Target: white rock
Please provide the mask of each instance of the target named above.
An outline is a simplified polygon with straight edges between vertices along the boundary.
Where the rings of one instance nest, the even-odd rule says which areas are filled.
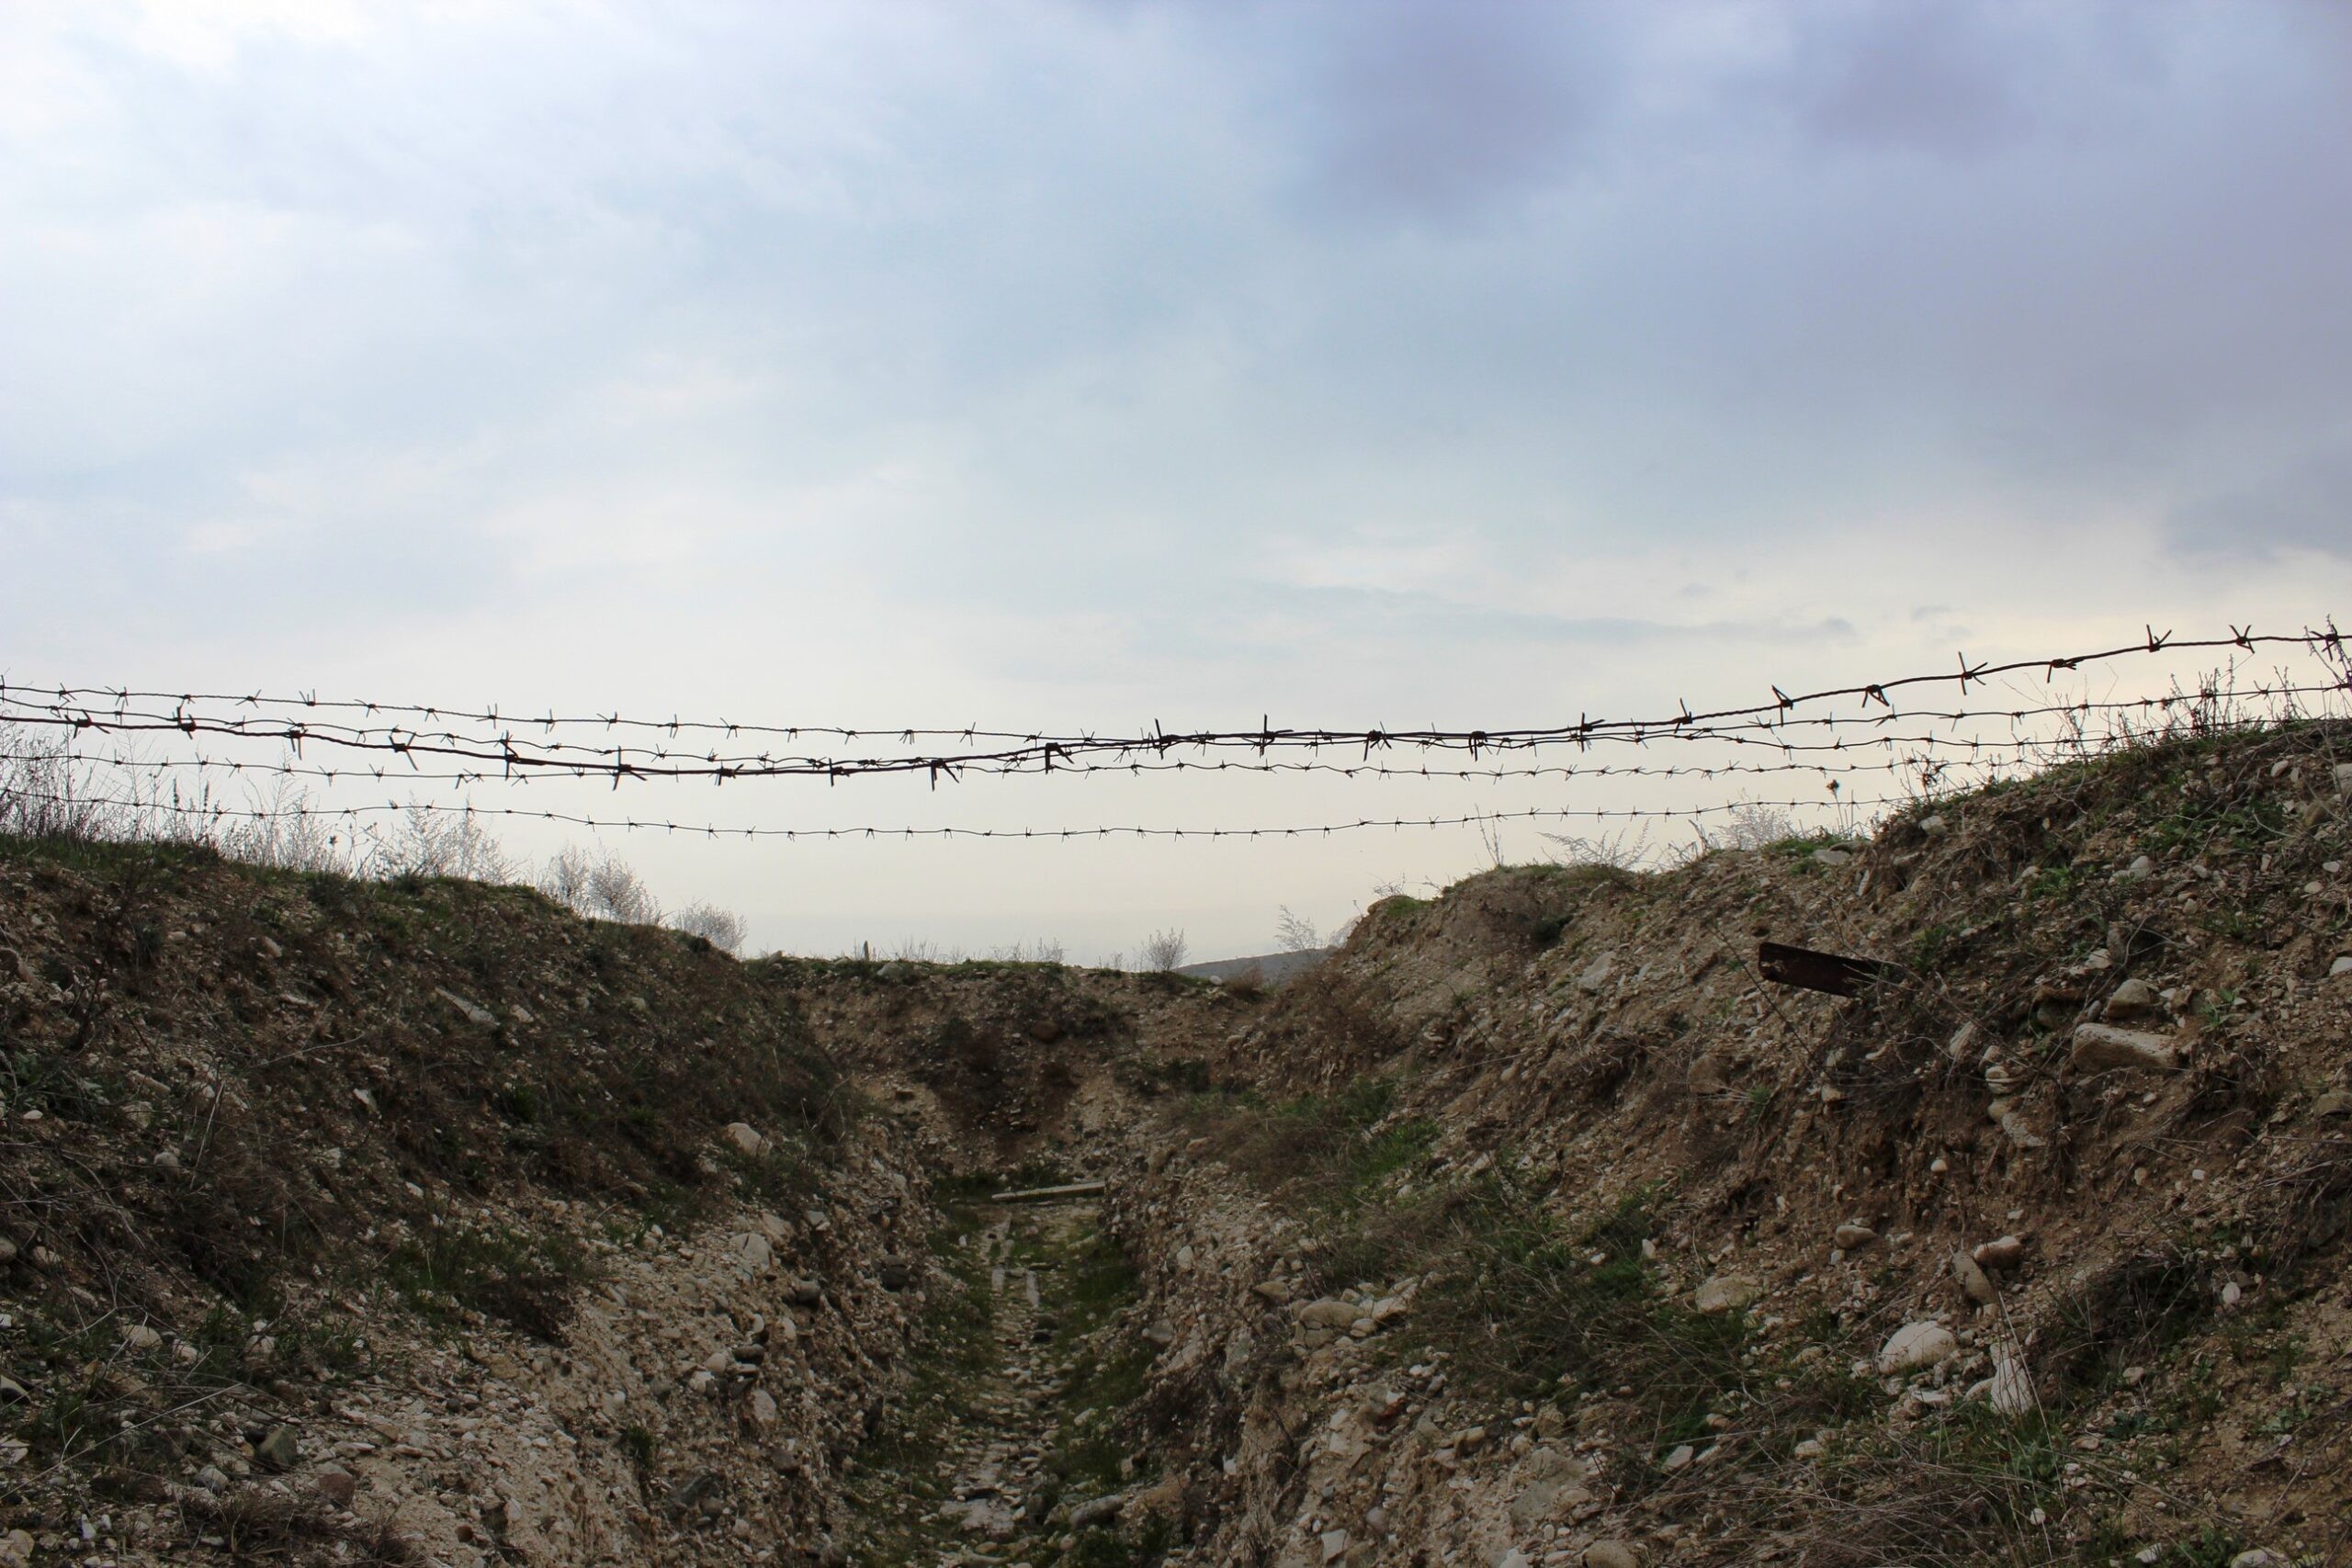
[[[1304,1327],[1347,1330],[1363,1314],[1354,1303],[1329,1297],[1302,1304],[1295,1311],[1295,1317]]]
[[[2110,996],[2105,1005],[2103,1016],[2111,1021],[2143,1016],[2154,1010],[2158,1004],[2157,993],[2147,982],[2135,976],[2123,981]]]
[[[722,1131],[722,1137],[740,1153],[748,1157],[757,1157],[767,1153],[771,1146],[770,1142],[754,1128],[746,1122],[738,1122],[728,1124]]]
[[[1739,1276],[1713,1276],[1701,1284],[1693,1294],[1693,1307],[1702,1314],[1719,1314],[1744,1308],[1761,1295],[1761,1284],[1751,1279]]]
[[[2030,1378],[2021,1361],[2010,1354],[1996,1351],[1993,1375],[1971,1386],[1964,1396],[1970,1399],[1985,1399],[1996,1412],[2008,1416],[2019,1416],[2032,1412],[2035,1402]]]
[[[1544,1447],[1528,1455],[1520,1468],[1520,1487],[1508,1508],[1512,1524],[1522,1530],[1553,1520],[1572,1507],[1591,1500],[1591,1493],[1582,1484],[1585,1471],[1577,1461],[1556,1449]]]
[[[2069,1065],[2079,1070],[2092,1072],[2133,1068],[2176,1070],[2179,1065],[2176,1044],[2165,1036],[2094,1022],[2084,1022],[2075,1027]]]
[[[1857,1222],[1849,1222],[1838,1225],[1833,1232],[1833,1242],[1838,1248],[1848,1251],[1860,1249],[1876,1240],[1876,1232],[1869,1226]]]
[[[1967,1251],[1955,1251],[1951,1258],[1953,1277],[1970,1301],[1981,1305],[1990,1305],[1998,1300],[1997,1292],[1984,1271]]]
[[[1620,1540],[1601,1540],[1588,1545],[1583,1555],[1583,1568],[1640,1568],[1640,1556],[1632,1543]]]
[[[1951,1358],[1959,1348],[1955,1336],[1942,1325],[1932,1320],[1919,1320],[1904,1325],[1892,1335],[1879,1352],[1875,1363],[1880,1375],[1892,1375],[1933,1367]]]
[[[495,1016],[487,1010],[453,991],[441,987],[435,987],[435,994],[448,1003],[470,1023],[479,1028],[493,1028],[497,1022]]]
[[[2352,954],[2343,954],[2334,959],[2330,968],[2330,977],[2337,977],[2352,975]]]

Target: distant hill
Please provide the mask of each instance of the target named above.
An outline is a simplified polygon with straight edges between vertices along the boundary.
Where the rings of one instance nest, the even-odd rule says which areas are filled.
[[[1223,982],[1254,969],[1270,984],[1280,984],[1327,957],[1334,950],[1321,947],[1262,955],[1204,962],[1180,966],[1175,973]]]

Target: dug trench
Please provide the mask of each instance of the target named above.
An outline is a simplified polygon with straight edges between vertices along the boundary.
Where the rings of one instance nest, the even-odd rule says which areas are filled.
[[[1338,953],[1274,991],[1056,966],[732,960],[670,932],[580,922],[518,889],[286,876],[156,846],[0,845],[0,1562],[1385,1564],[2333,1563],[2352,1561],[2352,736],[2317,724],[2132,749],[1898,815],[1866,840],[1792,840],[1638,874],[1600,866],[1520,866],[1371,908]],[[1845,998],[1773,985],[1756,963],[1766,939],[1883,962],[1879,981]],[[1100,1182],[1039,1201],[999,1195]]]

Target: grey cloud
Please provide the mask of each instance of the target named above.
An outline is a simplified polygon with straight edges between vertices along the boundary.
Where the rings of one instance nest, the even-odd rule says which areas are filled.
[[[2288,549],[2312,550],[2352,561],[2352,446],[2342,446],[2304,456],[2249,485],[2204,496],[2171,511],[2165,520],[2165,536],[2175,548],[2199,559],[2268,559]]]
[[[1435,6],[1401,0],[1343,6],[1293,40],[1301,52],[1299,85],[1307,96],[1298,118],[1307,136],[1311,190],[1342,211],[1399,214],[1425,220],[1460,220],[1498,195],[1558,180],[1584,156],[1578,138],[1602,122],[1620,75],[1613,59],[1620,51],[1606,13],[1596,9],[1513,5]]]
[[[2031,68],[2014,50],[2016,39],[1998,37],[1985,12],[1965,5],[1917,5],[1894,2],[1819,13],[1802,28],[1791,86],[1799,122],[1812,134],[1831,142],[1957,154],[1978,152],[2030,129],[2035,110],[2020,83]]]

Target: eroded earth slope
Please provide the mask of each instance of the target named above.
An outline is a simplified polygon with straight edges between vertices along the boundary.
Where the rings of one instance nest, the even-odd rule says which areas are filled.
[[[275,875],[169,849],[16,844],[0,856],[0,1562],[1193,1563],[2271,1563],[2352,1562],[2352,1307],[2343,1267],[2352,1194],[2352,746],[2316,726],[2133,750],[1905,813],[1867,841],[1792,840],[1641,875],[1586,865],[1513,868],[1372,908],[1341,950],[1276,990],[1036,965],[736,962],[674,933],[580,922],[518,890]],[[1882,979],[1844,998],[1768,983],[1756,947],[1769,939],[1882,962]]]

